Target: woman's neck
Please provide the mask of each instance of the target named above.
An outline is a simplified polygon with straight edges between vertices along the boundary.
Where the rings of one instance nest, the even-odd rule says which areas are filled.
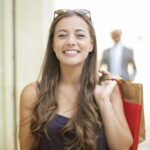
[[[82,70],[81,68],[72,66],[73,67],[63,66],[65,65],[61,66],[61,79],[59,83],[58,90],[58,104],[57,113],[67,117],[70,118],[73,116],[76,111],[77,103],[77,96],[80,89],[80,81],[81,70]]]
[[[80,81],[79,81],[82,69],[82,67],[81,66],[77,67],[73,66],[61,66],[61,83],[67,84],[70,85],[78,85]]]

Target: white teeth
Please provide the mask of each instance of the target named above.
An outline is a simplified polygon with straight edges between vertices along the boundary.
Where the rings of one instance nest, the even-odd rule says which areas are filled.
[[[78,51],[72,50],[66,50],[68,51],[64,51],[64,53],[69,54],[74,54],[78,53]]]

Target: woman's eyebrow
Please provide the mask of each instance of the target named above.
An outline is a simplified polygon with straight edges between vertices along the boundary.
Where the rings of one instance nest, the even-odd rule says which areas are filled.
[[[60,29],[55,33],[57,34],[63,32],[68,33],[69,31],[65,29]],[[75,32],[80,32],[85,33],[87,32],[83,29],[75,29]]]
[[[79,32],[85,32],[85,30],[83,29],[77,29],[74,31]]]
[[[63,32],[67,32],[67,30],[63,29],[58,30],[56,33]]]

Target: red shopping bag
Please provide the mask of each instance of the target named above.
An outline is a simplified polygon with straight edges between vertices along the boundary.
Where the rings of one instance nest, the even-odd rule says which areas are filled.
[[[139,141],[140,126],[141,122],[141,116],[142,104],[138,103],[135,103],[135,101],[131,99],[126,99],[124,95],[124,90],[126,89],[123,89],[119,80],[116,80],[117,83],[120,90],[121,97],[123,101],[124,112],[129,126],[131,133],[133,137],[133,144],[131,148],[129,149],[132,150],[137,150],[138,145]],[[133,84],[131,83],[130,83],[128,84]]]

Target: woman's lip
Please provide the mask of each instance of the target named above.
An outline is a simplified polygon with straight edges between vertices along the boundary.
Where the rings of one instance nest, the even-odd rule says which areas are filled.
[[[64,50],[63,53],[68,54],[76,54],[81,52],[78,50]]]
[[[71,57],[77,56],[80,52],[79,50],[64,50],[63,52],[66,56]]]

